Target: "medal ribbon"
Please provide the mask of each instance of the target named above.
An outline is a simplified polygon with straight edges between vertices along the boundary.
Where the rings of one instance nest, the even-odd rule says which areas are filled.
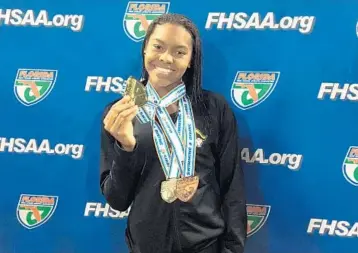
[[[191,104],[186,92],[185,85],[182,83],[165,95],[161,99],[151,84],[148,82],[146,86],[148,101],[143,107],[139,108],[139,111],[136,117],[142,124],[150,122],[153,129],[153,139],[158,156],[164,172],[167,178],[176,178],[180,177],[180,173],[184,177],[194,176],[195,170],[196,142],[195,122]],[[175,125],[171,119],[166,107],[175,102],[178,102],[179,111],[177,121]],[[159,124],[155,119],[157,116]],[[169,149],[168,142],[171,148],[171,150]]]

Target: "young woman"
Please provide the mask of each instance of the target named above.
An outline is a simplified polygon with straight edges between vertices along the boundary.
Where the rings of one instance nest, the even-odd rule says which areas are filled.
[[[247,228],[246,205],[244,191],[243,173],[239,165],[239,154],[236,118],[223,96],[202,89],[201,43],[198,30],[192,22],[184,16],[176,14],[165,14],[153,21],[148,28],[142,49],[143,63],[143,71],[142,82],[145,86],[148,97],[148,106],[139,108],[126,96],[109,104],[104,110],[101,143],[100,185],[103,195],[111,207],[122,212],[131,207],[126,234],[126,240],[131,253],[174,253],[178,252],[203,253],[243,253]],[[140,121],[141,116],[148,119]]]

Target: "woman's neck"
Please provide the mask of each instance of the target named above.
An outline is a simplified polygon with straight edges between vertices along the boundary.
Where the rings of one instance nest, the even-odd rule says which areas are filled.
[[[176,82],[176,83],[171,84],[164,87],[160,87],[159,85],[159,87],[153,84],[152,85],[153,87],[156,91],[160,98],[164,97],[166,95],[172,90],[180,84],[180,82]]]
[[[166,95],[173,89],[178,86],[181,82],[182,81],[179,81],[172,84],[168,85],[164,87],[159,87],[153,84],[152,85],[153,87],[156,91],[160,98],[164,97]],[[166,108],[169,114],[170,114],[174,113],[178,111],[178,102],[171,104],[167,107]]]

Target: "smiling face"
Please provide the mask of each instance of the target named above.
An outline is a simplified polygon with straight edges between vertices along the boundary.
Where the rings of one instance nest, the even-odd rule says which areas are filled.
[[[167,24],[157,25],[150,37],[145,47],[144,63],[149,76],[149,81],[155,88],[160,89],[165,88],[170,89],[180,83],[184,74],[189,66],[192,56],[192,52],[193,48],[191,35],[183,26],[168,23]]]

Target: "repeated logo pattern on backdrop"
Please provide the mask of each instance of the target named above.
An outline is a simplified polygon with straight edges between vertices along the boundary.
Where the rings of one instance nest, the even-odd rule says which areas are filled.
[[[57,70],[43,70],[23,69],[19,69],[16,76],[14,86],[14,91],[16,96],[19,101],[26,106],[33,105],[41,101],[46,98],[46,96],[50,93],[54,86],[56,82],[57,74]]]
[[[63,27],[68,28],[75,32],[79,32],[82,30],[84,21],[84,15],[68,15],[58,14],[49,17],[49,10],[43,10],[37,11],[33,10],[13,9],[0,9],[0,25],[11,26],[20,26],[43,27],[47,27],[51,28],[56,27]]]
[[[170,4],[169,2],[153,2],[133,1],[129,1],[127,7],[123,21],[123,26],[125,32],[129,38],[136,42],[142,41],[145,37],[146,31],[151,22],[158,16],[169,12],[169,8]]]
[[[358,49],[358,1],[332,1],[306,4],[299,1],[291,5],[270,5],[264,1],[254,2],[229,0],[203,4],[187,0],[165,2],[149,1],[129,1],[110,3],[94,2],[88,5],[68,3],[42,5],[32,0],[25,7],[6,0],[0,8],[0,49],[4,64],[0,76],[2,90],[0,94],[2,121],[0,125],[0,171],[2,199],[0,222],[0,252],[18,253],[67,251],[80,253],[117,252],[128,252],[124,237],[126,223],[131,207],[123,213],[109,206],[99,191],[99,159],[100,151],[99,132],[103,107],[118,97],[129,75],[138,77],[141,70],[140,47],[150,23],[160,15],[171,12],[183,13],[195,21],[202,37],[204,53],[204,88],[220,93],[225,97],[233,110],[239,125],[240,156],[246,180],[248,224],[246,253],[262,252],[267,253],[289,252],[294,253],[355,253],[358,246],[358,227],[357,204],[354,200],[358,192],[358,133],[356,123],[358,92],[358,64],[355,53]],[[198,149],[207,136],[200,132],[198,140]],[[43,242],[34,245],[34,240]]]
[[[280,72],[268,72],[248,71],[250,72],[242,71],[238,71],[233,82],[231,95],[232,99],[236,106],[243,110],[252,108],[258,105],[266,99],[271,93],[274,89],[279,79]]]
[[[227,13],[209,12],[207,18],[205,28],[210,30],[214,26],[219,30],[227,29],[228,30],[234,29],[239,30],[251,30],[249,29],[263,30],[267,29],[274,30],[297,30],[303,34],[308,34],[312,32],[314,27],[315,17],[313,16],[285,16],[280,19],[277,24],[277,19],[274,12],[267,12],[263,19],[262,16],[259,12],[255,12],[250,15],[250,14],[243,12],[236,13],[232,12],[231,13]]]
[[[32,229],[40,226],[47,222],[51,217],[54,213],[56,209],[58,201],[58,196],[45,196],[35,195],[21,194],[17,208],[17,216],[18,220],[25,228]]]
[[[354,146],[350,147],[344,160],[344,162],[342,168],[344,176],[348,182],[349,182],[355,186],[358,186],[358,146],[356,147],[352,147]]]

